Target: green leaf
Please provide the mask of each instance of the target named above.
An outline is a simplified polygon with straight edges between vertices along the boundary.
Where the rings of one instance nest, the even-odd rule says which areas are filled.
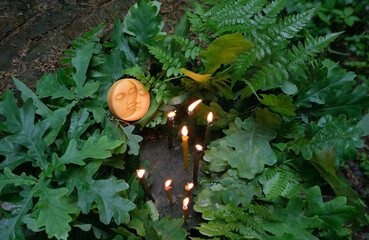
[[[263,98],[264,99],[259,99],[260,102],[268,107],[275,112],[279,113],[283,115],[294,116],[296,115],[295,111],[296,109],[292,102],[293,101],[291,97],[287,95],[283,94],[280,94],[277,96],[273,94],[268,94],[270,95],[264,94],[260,94]]]
[[[199,194],[197,196],[195,200],[195,204],[193,208],[196,212],[198,212],[202,213],[202,218],[205,220],[211,220],[215,218],[215,213],[219,211],[224,211],[227,207],[227,206],[216,203],[214,203],[211,199],[211,190],[209,189],[203,188]]]
[[[22,145],[9,141],[6,136],[6,138],[0,140],[0,155],[5,156],[5,160],[3,160],[0,164],[0,169],[4,169],[6,167],[11,169],[15,169],[15,168],[23,163],[28,161],[33,162],[33,158],[27,154],[27,152]]]
[[[123,180],[119,180],[114,177],[111,177],[107,179],[95,180],[92,177],[99,168],[102,162],[103,161],[92,161],[82,169],[75,168],[64,174],[67,186],[70,194],[75,187],[78,192],[78,206],[80,206],[84,214],[89,213],[92,207],[92,203],[95,202],[98,208],[100,221],[108,225],[113,217],[116,224],[126,223],[130,220],[129,212],[135,208],[135,206],[130,200],[120,197],[120,192],[129,188],[128,184]]]
[[[83,108],[78,112],[73,112],[72,116],[70,122],[71,120],[70,126],[67,133],[68,139],[79,139],[82,134],[86,131],[89,126],[93,124],[93,121],[89,118],[89,114],[87,110],[88,109]]]
[[[229,155],[234,151],[232,149],[228,147],[227,142],[226,140],[222,139],[214,141],[210,144],[209,150],[206,150],[203,159],[211,164],[208,166],[210,171],[215,172],[222,172],[229,168],[228,159]]]
[[[359,121],[356,127],[362,130],[363,132],[362,136],[366,136],[369,135],[369,114],[367,113],[363,118],[363,119]]]
[[[169,219],[169,215],[157,221],[156,221],[152,224],[152,226],[160,237],[160,239],[173,240],[182,240],[186,239],[186,230],[182,229],[181,226],[184,223],[183,219]]]
[[[346,234],[343,224],[350,222],[355,218],[356,214],[355,207],[351,206],[347,206],[346,201],[346,197],[339,196],[334,199],[327,202],[323,202],[321,192],[319,186],[314,187],[309,189],[307,194],[307,198],[305,210],[305,216],[312,217],[316,215],[324,222],[323,227],[328,229],[333,232],[338,233],[339,236],[345,236]]]
[[[264,230],[275,235],[277,237],[289,236],[286,239],[301,239],[318,240],[318,238],[312,235],[313,230],[322,226],[323,221],[318,218],[318,216],[310,217],[304,216],[303,204],[302,199],[297,197],[290,199],[285,209],[279,206],[277,206],[275,210],[272,214],[272,221],[266,222],[263,225]]]
[[[17,240],[21,240],[25,239],[22,230],[21,226],[23,225],[22,219],[33,206],[32,200],[33,196],[33,191],[29,188],[25,188],[19,193],[22,198],[21,202],[14,203],[11,209],[11,213],[5,213],[0,220],[0,238],[2,239]]]
[[[60,159],[55,152],[52,157],[52,163],[49,169],[48,168],[44,175],[47,176],[54,171],[57,170],[65,171],[66,167],[65,164],[86,165],[84,160],[89,159],[104,159],[109,157],[113,154],[111,150],[115,148],[120,145],[120,142],[118,141],[109,142],[107,136],[101,136],[97,141],[94,137],[90,137],[84,144],[82,148],[79,151],[77,142],[74,138],[70,141],[67,149]]]
[[[235,62],[237,59],[238,55],[247,51],[254,47],[252,43],[245,39],[243,35],[239,33],[235,33],[233,34],[228,34],[218,38],[208,46],[207,50],[203,51],[199,53],[203,61],[205,68],[205,73],[209,74],[213,74],[222,64],[227,64]]]
[[[327,72],[321,79],[312,82],[307,91],[299,94],[296,103],[296,107],[305,107],[310,108],[313,106],[312,103],[321,104],[321,105],[326,104],[326,102],[333,98],[337,91],[346,86],[351,89],[355,82],[354,78],[357,76],[352,72],[348,72],[340,67],[338,64],[330,60],[327,59],[322,62],[324,68]],[[354,97],[353,95],[349,94],[350,97]]]
[[[34,184],[35,183],[37,179],[32,176],[28,176],[23,172],[20,176],[13,174],[9,168],[5,168],[3,174],[0,174],[0,193],[3,188],[4,187],[9,184],[14,184],[15,186],[30,185]]]
[[[67,202],[64,198],[69,190],[65,188],[59,188],[55,189],[48,187],[49,183],[44,181],[39,181],[35,188],[34,197],[38,197],[39,199],[35,206],[33,211],[30,215],[30,218],[35,219],[36,223],[39,228],[45,227],[47,235],[50,238],[54,237],[58,239],[68,239],[68,233],[71,229],[71,226],[68,224],[72,221],[72,217],[70,215],[78,212],[77,208]]]
[[[106,110],[105,108],[101,106],[100,102],[99,102],[94,99],[95,100],[90,101],[86,101],[84,102],[85,106],[93,115],[95,122],[100,123],[103,121],[106,115]]]
[[[51,111],[43,102],[39,100],[35,94],[24,84],[16,78],[12,76],[12,78],[16,87],[21,91],[21,95],[22,99],[24,102],[28,99],[31,98],[33,102],[33,104],[37,109],[36,113],[42,115],[40,116],[44,116],[47,114],[51,112]]]
[[[139,147],[140,149],[139,142],[143,141],[143,137],[139,135],[133,134],[134,126],[130,125],[131,126],[123,127],[123,128],[124,133],[126,134],[127,142],[129,149],[128,153],[134,155],[138,155],[139,153]]]
[[[31,99],[27,100],[20,109],[17,106],[13,95],[12,95],[10,91],[3,95],[3,100],[0,104],[0,114],[6,117],[6,121],[2,122],[0,126],[0,129],[14,134],[6,137],[6,140],[2,140],[2,144],[11,145],[13,149],[21,145],[28,149],[27,154],[27,162],[32,158],[33,165],[44,169],[48,166],[47,157],[45,150],[46,146],[42,139],[45,132],[49,126],[49,121],[43,121],[35,124],[35,108],[32,103]],[[19,156],[24,154],[22,150],[16,161],[20,160]],[[12,159],[9,159],[8,163],[12,163]]]
[[[68,100],[72,100],[76,98],[75,94],[66,87],[64,83],[59,82],[57,76],[47,73],[38,80],[36,84],[36,93],[40,99],[41,98],[51,97],[51,99],[62,98]],[[62,70],[58,70],[58,77],[64,76]]]
[[[164,24],[162,17],[157,15],[160,9],[160,4],[158,5],[156,1],[153,2],[145,0],[141,0],[131,7],[124,20],[124,26],[123,31],[128,34],[135,37],[136,42],[137,41],[142,45],[146,44],[150,44],[152,40],[161,30]]]
[[[92,43],[86,43],[81,49],[77,50],[76,55],[73,59],[72,57],[72,63],[76,70],[76,73],[73,74],[73,79],[76,84],[78,93],[78,89],[82,88],[82,87],[85,83],[86,79],[86,75],[90,60],[94,51],[94,44]]]
[[[356,193],[346,181],[344,178],[336,174],[334,166],[336,159],[336,150],[326,146],[322,150],[319,154],[315,154],[309,162],[317,169],[320,174],[331,187],[334,191],[337,196],[346,196],[348,205],[354,206],[356,210],[356,214],[354,220],[355,227],[359,227],[368,224],[369,222],[365,214],[365,210],[366,206],[359,197]]]
[[[73,101],[72,103],[63,108],[60,108],[51,113],[47,114],[48,121],[50,122],[50,126],[46,133],[44,138],[43,139],[46,145],[46,146],[50,146],[56,139],[61,129],[66,121],[66,116],[70,113],[71,109],[75,106],[77,102]]]
[[[355,159],[357,155],[357,151],[356,148],[361,148],[364,144],[361,138],[362,134],[363,134],[361,129],[355,127],[356,123],[355,119],[346,119],[347,116],[341,115],[335,118],[328,115],[321,118],[316,122],[313,121],[308,124],[302,125],[295,137],[294,141],[290,143],[289,147],[297,154],[301,153],[306,160],[310,160],[315,152],[317,155],[326,146],[336,147],[337,154],[336,167],[345,159]]]

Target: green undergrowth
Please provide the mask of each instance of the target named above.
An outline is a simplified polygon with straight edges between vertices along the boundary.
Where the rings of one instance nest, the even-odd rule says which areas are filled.
[[[203,156],[205,176],[201,180],[192,207],[203,219],[196,227],[200,235],[190,239],[348,239],[352,231],[368,224],[365,204],[345,180],[335,171],[346,160],[354,160],[364,143],[362,137],[368,135],[367,115],[362,114],[369,108],[368,84],[357,84],[355,73],[344,69],[337,63],[325,57],[330,44],[343,33],[340,31],[316,36],[301,37],[301,33],[310,23],[316,12],[313,8],[291,15],[282,14],[286,4],[284,0],[267,1],[263,0],[211,1],[194,2],[174,29],[173,35],[162,32],[164,23],[159,13],[160,2],[142,0],[133,5],[122,20],[117,18],[109,40],[101,41],[102,25],[84,34],[65,51],[69,58],[61,60],[69,66],[58,70],[56,74],[46,74],[36,83],[36,92],[32,92],[19,80],[13,77],[16,88],[21,92],[21,101],[16,100],[11,89],[1,96],[0,113],[5,119],[0,125],[4,138],[0,140],[0,200],[4,203],[1,209],[0,234],[1,239],[160,239],[186,239],[186,231],[181,228],[183,220],[160,215],[152,201],[144,202],[144,195],[136,176],[136,168],[143,167],[149,172],[148,162],[139,163],[141,130],[145,128],[157,128],[167,122],[167,111],[175,109],[182,111],[195,99],[201,98],[203,102],[195,109],[194,116],[197,125],[205,125],[208,112],[214,112],[213,132],[212,139]],[[113,117],[108,110],[106,96],[111,84],[124,77],[133,77],[141,81],[150,93],[151,103],[147,114],[137,122],[128,123]]]

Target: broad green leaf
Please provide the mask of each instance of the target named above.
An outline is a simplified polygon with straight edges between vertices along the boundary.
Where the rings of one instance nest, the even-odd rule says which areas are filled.
[[[35,183],[37,179],[32,176],[27,176],[24,172],[19,176],[15,174],[13,174],[9,168],[5,168],[3,174],[0,174],[0,193],[4,186],[5,186],[9,184],[14,184],[15,186],[30,185],[34,184]]]
[[[72,217],[70,215],[78,212],[77,208],[67,202],[64,198],[69,190],[65,188],[59,188],[55,189],[49,187],[49,182],[41,181],[36,185],[35,190],[34,197],[38,197],[39,199],[35,206],[33,211],[30,215],[31,218],[35,219],[38,227],[45,227],[47,235],[50,238],[54,237],[58,239],[68,239],[68,233],[71,229],[70,222],[72,221]]]
[[[317,240],[319,239],[311,234],[315,228],[321,228],[323,221],[318,218],[318,216],[310,217],[304,216],[304,207],[303,202],[301,198],[296,197],[291,199],[284,210],[281,206],[277,206],[275,210],[272,214],[272,221],[264,222],[263,226],[264,230],[275,235],[277,237],[289,237],[285,239],[302,239]]]
[[[160,239],[173,240],[182,240],[186,239],[186,230],[182,229],[181,226],[184,222],[183,219],[169,219],[169,215],[157,221],[153,222],[152,226],[160,237]]]
[[[89,100],[84,102],[86,108],[91,112],[92,112],[95,122],[100,123],[103,121],[106,115],[106,109],[102,107],[98,101],[94,100],[90,101]]]
[[[211,220],[215,218],[215,215],[214,217],[215,212],[222,211],[226,210],[227,206],[218,204],[219,203],[214,203],[211,199],[211,190],[204,188],[203,188],[199,194],[197,196],[195,200],[195,204],[193,208],[196,212],[198,212],[202,213],[202,218],[205,220]]]
[[[41,79],[37,81],[36,86],[36,93],[40,99],[41,98],[51,97],[51,99],[62,98],[68,100],[72,100],[76,98],[75,94],[66,87],[64,83],[59,82],[58,79],[59,75],[63,75],[62,71],[58,71],[58,77],[49,73],[48,73],[41,77]]]
[[[113,149],[120,145],[120,142],[118,141],[109,142],[107,136],[101,136],[98,140],[94,139],[94,137],[90,137],[83,145],[82,149],[78,149],[78,145],[76,140],[74,139],[71,140],[64,154],[60,158],[54,153],[52,157],[52,163],[43,176],[47,176],[54,171],[57,170],[65,171],[66,167],[65,164],[86,165],[84,160],[89,159],[104,159],[110,157]]]
[[[235,33],[233,34],[228,34],[218,38],[208,46],[207,50],[203,51],[199,53],[203,61],[205,68],[205,73],[209,74],[213,74],[222,64],[227,64],[235,62],[240,54],[245,52],[249,50],[254,46],[252,43],[245,39],[243,35],[239,33]]]
[[[89,114],[87,110],[88,109],[83,108],[78,112],[73,112],[72,116],[70,122],[71,120],[70,126],[67,133],[68,139],[79,139],[82,134],[86,131],[89,126],[93,124],[93,121],[89,118]]]
[[[146,0],[141,0],[131,7],[124,20],[124,26],[123,31],[128,34],[135,37],[135,40],[139,42],[141,45],[148,44],[152,41],[152,38],[159,34],[164,24],[161,16],[157,15],[160,9],[160,4],[158,5],[156,1],[150,2]]]
[[[357,76],[352,72],[348,72],[340,67],[338,64],[326,59],[323,63],[323,67],[327,70],[326,76],[323,76],[323,78],[312,82],[312,83],[308,90],[304,93],[299,94],[296,102],[296,106],[299,107],[303,106],[308,108],[312,107],[312,103],[321,104],[325,104],[327,99],[331,98],[335,94],[335,90],[340,89],[344,86],[352,86],[355,82],[354,78]]]
[[[82,169],[76,168],[71,170],[64,174],[67,186],[70,194],[75,187],[78,192],[78,204],[81,208],[83,213],[85,214],[89,213],[92,207],[92,203],[95,202],[98,208],[100,221],[108,225],[113,217],[116,224],[126,223],[130,220],[129,211],[133,210],[136,206],[130,201],[120,196],[120,192],[128,189],[129,185],[123,180],[119,180],[114,177],[111,177],[107,179],[95,180],[92,177],[99,168],[102,162],[103,161],[92,161]]]
[[[295,111],[296,109],[292,102],[293,101],[291,97],[287,95],[281,94],[277,95],[277,96],[273,94],[266,95],[268,94],[259,94],[264,98],[258,100],[263,104],[267,106],[273,111],[279,113],[283,115],[294,116],[296,115]]]
[[[337,154],[336,167],[345,159],[355,159],[357,155],[357,149],[365,145],[360,137],[363,135],[361,128],[356,128],[356,121],[353,119],[346,119],[346,116],[342,115],[334,118],[327,114],[316,122],[313,121],[308,124],[301,125],[299,130],[295,137],[294,141],[290,143],[289,147],[297,154],[301,153],[303,157],[307,160],[311,159],[314,153],[318,154],[326,146],[336,147]]]
[[[31,99],[26,101],[21,108],[18,108],[13,95],[9,91],[3,96],[3,100],[0,104],[0,114],[6,118],[6,121],[2,122],[0,126],[0,129],[14,134],[6,137],[6,141],[1,141],[8,145],[13,145],[13,148],[17,148],[21,145],[28,149],[27,154],[27,159],[32,159],[33,165],[44,169],[48,166],[47,157],[45,150],[46,146],[42,139],[45,132],[49,126],[49,121],[43,121],[35,124],[35,108],[32,103]],[[18,154],[17,159],[18,162],[20,160]],[[25,154],[22,150],[21,155]],[[10,158],[8,164],[11,160]]]
[[[86,43],[81,49],[77,50],[76,55],[76,56],[72,58],[72,63],[76,70],[76,71],[73,75],[73,79],[76,84],[77,88],[77,94],[80,88],[81,89],[85,83],[86,79],[86,75],[90,60],[94,51],[94,44],[92,43]]]
[[[6,167],[11,169],[15,168],[23,163],[28,161],[33,162],[33,158],[27,154],[27,151],[22,145],[9,141],[6,136],[5,138],[0,140],[0,155],[5,156],[5,160],[3,160],[0,164],[0,169],[4,169]]]
[[[116,153],[123,153],[127,150],[127,146],[129,149],[128,153],[134,155],[138,155],[139,151],[139,143],[143,138],[139,135],[133,134],[133,131],[135,127],[132,125],[125,127],[124,127],[120,124],[118,120],[108,120],[108,118],[105,122],[105,128],[103,132],[108,138],[111,141],[119,141],[120,143],[114,151]]]
[[[239,114],[236,110],[232,109],[228,112],[224,111],[220,105],[215,102],[211,102],[209,106],[204,105],[206,104],[201,103],[197,106],[195,111],[194,112],[194,119],[197,119],[197,124],[204,125],[208,124],[207,123],[207,116],[209,112],[212,112],[214,117],[213,118],[213,127],[211,127],[215,130],[221,129],[227,127]]]
[[[319,186],[314,187],[309,189],[307,194],[307,198],[305,210],[305,216],[312,217],[316,215],[322,220],[324,221],[323,226],[324,227],[341,236],[345,236],[346,234],[345,230],[343,225],[348,222],[351,222],[356,215],[355,207],[351,206],[347,206],[346,201],[346,197],[339,196],[334,199],[327,202],[323,202],[322,196]],[[335,237],[338,238],[338,236]]]
[[[21,226],[23,225],[22,219],[33,206],[32,200],[33,196],[33,191],[29,188],[25,188],[19,193],[22,198],[21,202],[14,203],[11,209],[11,213],[4,213],[0,221],[0,239],[21,240],[25,239]]]
[[[362,136],[366,136],[369,135],[369,113],[368,113],[362,118],[363,119],[359,121],[356,127],[362,130],[363,131]]]
[[[331,149],[328,145],[323,148],[319,154],[314,154],[310,162],[318,171],[324,179],[331,187],[334,191],[337,196],[345,196],[347,199],[347,204],[355,207],[356,211],[356,215],[354,219],[354,223],[356,227],[369,224],[367,217],[365,215],[366,211],[365,210],[366,206],[359,197],[356,193],[346,181],[344,178],[336,174],[334,166],[336,159],[336,149]]]
[[[60,108],[51,113],[47,114],[48,121],[50,122],[50,126],[43,139],[47,147],[48,146],[49,146],[54,142],[58,135],[66,120],[67,115],[70,113],[71,109],[75,106],[77,102],[74,101],[71,103],[64,108]]]
[[[78,87],[77,85],[76,90],[75,88],[78,97],[81,98],[91,97],[94,93],[96,93],[99,88],[100,83],[96,82],[88,82],[82,87]]]
[[[228,160],[229,154],[233,153],[233,149],[229,148],[225,139],[221,139],[215,141],[210,144],[209,150],[206,150],[203,159],[211,164],[208,166],[210,171],[215,172],[222,172],[229,168]]]
[[[21,91],[21,95],[22,99],[24,102],[28,99],[31,98],[33,102],[33,104],[37,109],[36,113],[42,115],[40,116],[44,116],[47,114],[51,112],[51,111],[43,102],[39,100],[35,94],[24,84],[16,78],[12,76],[15,86]]]
[[[235,123],[230,125],[230,130],[226,132],[227,136],[224,138],[227,142],[228,147],[233,148],[233,152],[229,154],[228,161],[231,167],[237,169],[239,177],[243,178],[252,179],[257,174],[263,171],[265,165],[272,165],[276,163],[277,159],[269,143],[276,135],[275,130],[259,123],[251,118],[247,118],[243,123],[240,119],[236,119]]]

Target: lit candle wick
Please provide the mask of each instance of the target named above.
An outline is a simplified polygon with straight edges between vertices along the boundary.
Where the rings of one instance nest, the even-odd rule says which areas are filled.
[[[137,175],[140,180],[142,187],[147,197],[154,202],[155,202],[155,200],[148,187],[147,182],[144,176],[145,172],[145,169],[141,169],[137,170]]]
[[[198,183],[197,181],[198,175],[199,161],[203,151],[203,147],[201,145],[197,144],[195,147],[196,153],[194,162],[193,175],[193,181],[196,185]]]
[[[191,197],[191,190],[193,189],[194,185],[194,183],[187,183],[186,187],[185,185],[186,194],[185,192],[186,197],[192,198]]]
[[[171,205],[172,203],[173,205],[174,201],[170,190],[171,186],[170,187],[172,180],[170,179],[166,181],[165,184],[165,189],[168,199]]]
[[[168,116],[168,149],[173,149],[173,134],[174,122],[174,118],[176,114],[176,112],[174,111],[170,111],[172,112],[169,112],[167,116]]]
[[[209,139],[211,132],[211,128],[213,124],[213,113],[211,112],[210,111],[207,117],[207,124],[208,122],[206,129],[204,143],[205,150],[206,149],[208,145]]]
[[[183,217],[185,222],[187,222],[189,218],[189,214],[188,207],[189,201],[190,201],[188,197],[186,197],[183,201],[183,207],[182,207],[184,215]]]

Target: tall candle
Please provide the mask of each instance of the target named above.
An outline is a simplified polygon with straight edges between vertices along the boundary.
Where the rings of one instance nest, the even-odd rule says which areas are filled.
[[[183,217],[185,222],[187,222],[189,218],[189,211],[188,209],[189,199],[187,196],[185,199],[184,197],[183,204],[183,208],[182,206],[184,216]]]
[[[175,111],[170,111],[172,112],[169,112],[167,116],[168,116],[168,149],[173,149],[173,132],[174,122],[174,118],[176,114]]]
[[[185,189],[186,191],[185,196],[191,198],[191,190],[193,189],[194,185],[193,183],[187,183],[186,187],[185,185]]]
[[[140,180],[142,186],[145,193],[148,198],[154,202],[155,202],[155,200],[148,187],[147,182],[145,176],[144,178],[145,171],[144,169],[141,169],[137,170],[137,175]]]
[[[175,203],[174,202],[170,189],[172,187],[170,187],[172,180],[170,179],[166,181],[165,184],[165,189],[168,199],[170,203],[171,204]]]
[[[197,105],[201,103],[202,101],[202,99],[198,99],[200,100],[197,100],[191,104],[189,105],[188,110],[188,120],[189,130],[191,138],[191,141],[194,141],[195,137],[194,124],[193,116],[193,112]]]
[[[199,160],[202,154],[203,148],[201,145],[197,144],[195,147],[196,153],[194,162],[193,175],[193,181],[196,185],[197,184],[198,172],[199,164]]]
[[[188,139],[189,137],[187,136],[188,132],[188,130],[186,126],[185,125],[182,129],[182,139],[183,155],[185,171],[188,171],[189,169],[189,156],[188,143]]]
[[[207,124],[208,122],[206,129],[205,135],[204,144],[205,149],[207,149],[208,144],[211,131],[211,128],[213,124],[213,113],[211,112],[210,111],[207,117]]]

